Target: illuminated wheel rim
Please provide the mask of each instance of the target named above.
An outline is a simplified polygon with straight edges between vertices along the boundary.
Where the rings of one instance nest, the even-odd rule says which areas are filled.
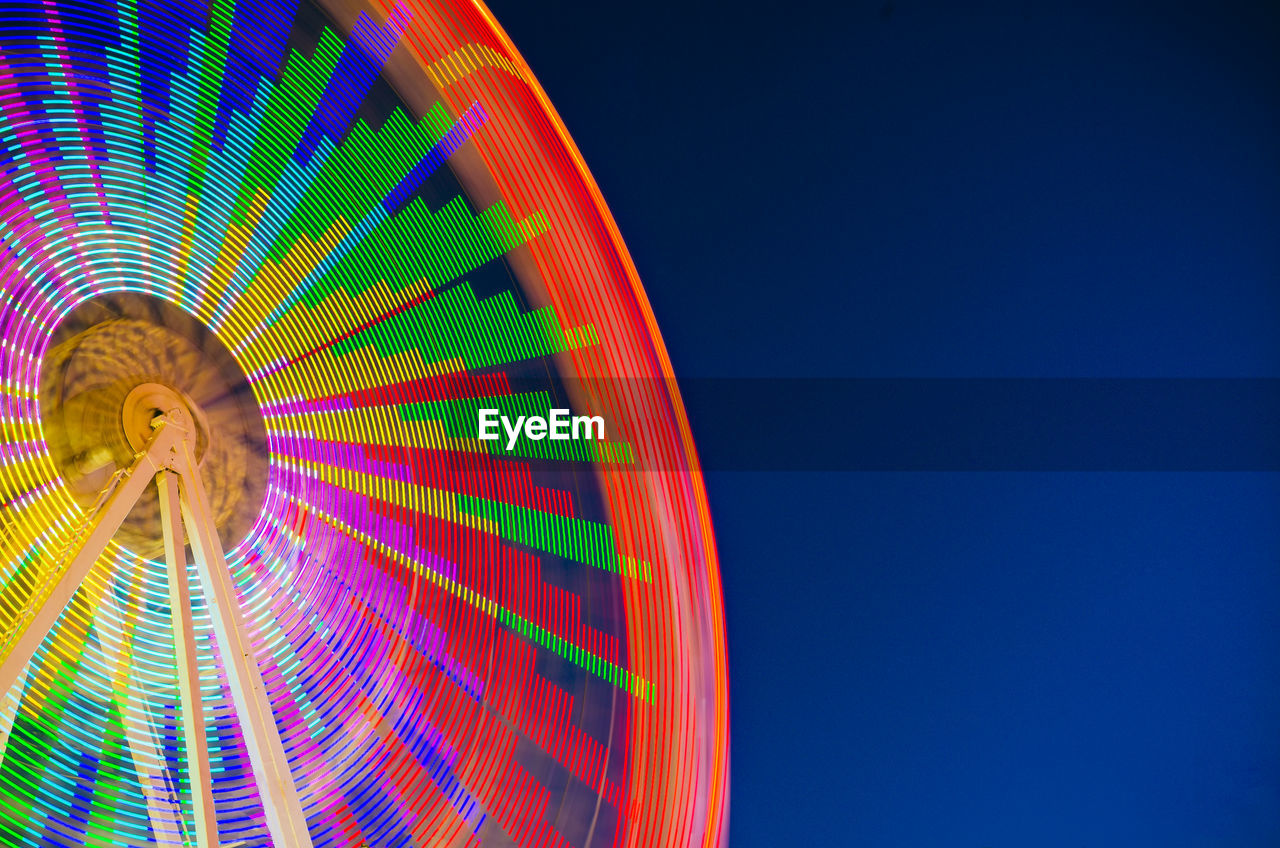
[[[472,3],[320,8],[287,2],[101,4],[65,1],[0,4],[0,645],[43,596],[85,511],[84,486],[69,469],[74,427],[47,400],[59,343],[89,303],[124,297],[167,303],[187,339],[207,331],[228,351],[248,385],[265,433],[262,488],[228,506],[223,539],[313,845],[715,845],[723,840],[728,768],[726,668],[718,568],[700,473],[669,364],[630,259],[594,183],[537,82],[484,6]],[[163,564],[140,542],[118,537],[0,707],[0,845],[154,845],[176,798],[181,832],[191,829]],[[198,650],[222,844],[269,845],[262,809],[199,589],[194,590]],[[479,442],[473,429],[480,406],[526,415],[562,405],[607,421],[606,442]],[[184,391],[181,369],[151,382]]]

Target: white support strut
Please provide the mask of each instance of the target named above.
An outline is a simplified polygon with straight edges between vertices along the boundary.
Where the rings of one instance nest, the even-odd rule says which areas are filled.
[[[212,790],[212,777],[207,745],[207,736],[203,713],[189,582],[184,546],[179,484],[173,471],[159,471],[156,476],[166,561],[172,625],[189,781],[194,809],[195,841],[197,848],[216,848],[218,841],[217,825]]]
[[[131,466],[109,486],[114,486],[97,511],[87,517],[86,529],[69,552],[68,562],[40,606],[29,616],[16,624],[17,632],[12,634],[0,665],[0,692],[8,692],[83,583],[96,562],[158,470],[164,468],[177,443],[185,433],[168,420],[161,419],[145,451],[137,456]]]
[[[178,443],[175,469],[180,477],[181,509],[212,620],[233,700],[267,819],[267,825],[276,848],[312,848],[305,816],[272,713],[259,667],[253,655],[248,632],[216,530],[213,518],[189,441],[184,439]]]
[[[176,659],[176,671],[195,822],[194,848],[217,848],[218,840],[206,730],[202,708],[189,583],[183,540],[183,524],[195,558],[196,568],[207,602],[228,683],[266,816],[267,827],[276,848],[312,848],[305,817],[274,718],[199,471],[182,410],[174,409],[152,421],[153,433],[130,467],[111,481],[103,504],[91,513],[67,555],[67,561],[43,602],[15,625],[0,653],[0,694],[9,693],[153,477],[158,487]]]

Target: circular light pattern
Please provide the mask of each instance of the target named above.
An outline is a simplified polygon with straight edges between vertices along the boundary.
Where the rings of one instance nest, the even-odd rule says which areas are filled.
[[[320,7],[282,0],[4,0],[0,6],[0,659],[48,592],[87,513],[86,484],[120,466],[119,443],[95,448],[101,400],[127,394],[113,379],[152,384],[197,399],[226,555],[314,846],[660,846],[721,844],[728,801],[726,664],[717,559],[696,456],[668,361],[632,263],[594,183],[536,80],[484,6],[469,2]],[[193,830],[165,573],[141,523],[114,541],[0,705],[0,845],[17,846],[183,844]],[[270,845],[263,809],[198,582],[192,581],[197,650],[221,844]],[[542,416],[557,405],[606,420],[606,441],[478,441],[478,409]],[[249,386],[230,406],[201,395],[213,371]],[[159,302],[150,325],[110,304]]]
[[[194,424],[194,446],[220,537],[230,546],[243,539],[258,521],[265,492],[269,454],[263,419],[247,380],[226,347],[195,318],[162,300],[128,293],[104,295],[85,300],[59,322],[42,359],[40,375],[41,421],[47,447],[60,477],[81,507],[91,510],[113,474],[131,466],[135,453],[146,448],[154,416],[180,404]],[[113,538],[136,554],[163,556],[158,489],[149,485]]]

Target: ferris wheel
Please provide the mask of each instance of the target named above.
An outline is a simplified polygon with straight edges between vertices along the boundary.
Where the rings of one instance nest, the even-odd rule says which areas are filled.
[[[727,682],[718,563],[697,457],[668,360],[634,267],[593,179],[534,75],[480,2],[325,3],[308,0],[0,0],[0,711],[0,845],[7,846],[647,846],[722,845],[728,801]],[[600,439],[555,434],[556,412],[599,423]],[[477,427],[487,414],[508,422],[554,421],[489,439]]]

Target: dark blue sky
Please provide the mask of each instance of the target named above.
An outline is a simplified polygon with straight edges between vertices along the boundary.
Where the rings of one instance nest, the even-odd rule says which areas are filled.
[[[639,266],[679,377],[1279,377],[1280,358],[1280,16],[1274,4],[1013,4],[515,3],[491,5],[544,84],[600,183]],[[990,846],[1278,846],[1280,841],[1280,475],[1273,473],[713,473],[707,476],[722,558],[730,653],[733,749],[731,845]],[[692,421],[699,441],[730,438],[736,409]]]

